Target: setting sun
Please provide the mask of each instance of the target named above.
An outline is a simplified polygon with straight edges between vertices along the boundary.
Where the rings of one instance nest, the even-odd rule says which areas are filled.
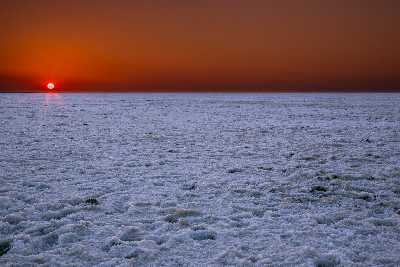
[[[53,90],[55,87],[54,83],[51,83],[51,82],[47,84],[47,88],[50,90]]]

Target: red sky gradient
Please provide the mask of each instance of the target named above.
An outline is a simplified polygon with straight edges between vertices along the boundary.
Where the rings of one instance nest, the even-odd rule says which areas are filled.
[[[0,91],[32,91],[43,90],[45,81],[54,81],[61,91],[95,90],[140,91],[161,91],[165,90],[208,91],[228,90],[232,91],[323,90],[400,90],[400,1],[396,0],[229,0],[187,1],[175,0],[133,1],[113,0],[82,1],[74,0],[6,0],[1,2],[0,11]]]

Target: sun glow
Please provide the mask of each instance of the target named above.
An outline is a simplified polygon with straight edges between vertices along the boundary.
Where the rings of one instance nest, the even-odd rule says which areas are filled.
[[[55,84],[51,82],[47,84],[47,88],[50,90],[53,90],[55,88]]]

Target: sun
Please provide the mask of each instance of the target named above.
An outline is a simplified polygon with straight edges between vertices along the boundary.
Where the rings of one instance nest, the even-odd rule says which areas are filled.
[[[48,84],[47,82],[47,87],[49,90],[53,90],[55,88],[55,84],[51,82],[49,82]]]

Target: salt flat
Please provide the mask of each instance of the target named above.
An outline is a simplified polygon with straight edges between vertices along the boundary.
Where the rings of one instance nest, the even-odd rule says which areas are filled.
[[[400,266],[400,94],[0,94],[0,266],[42,265],[55,266]]]

